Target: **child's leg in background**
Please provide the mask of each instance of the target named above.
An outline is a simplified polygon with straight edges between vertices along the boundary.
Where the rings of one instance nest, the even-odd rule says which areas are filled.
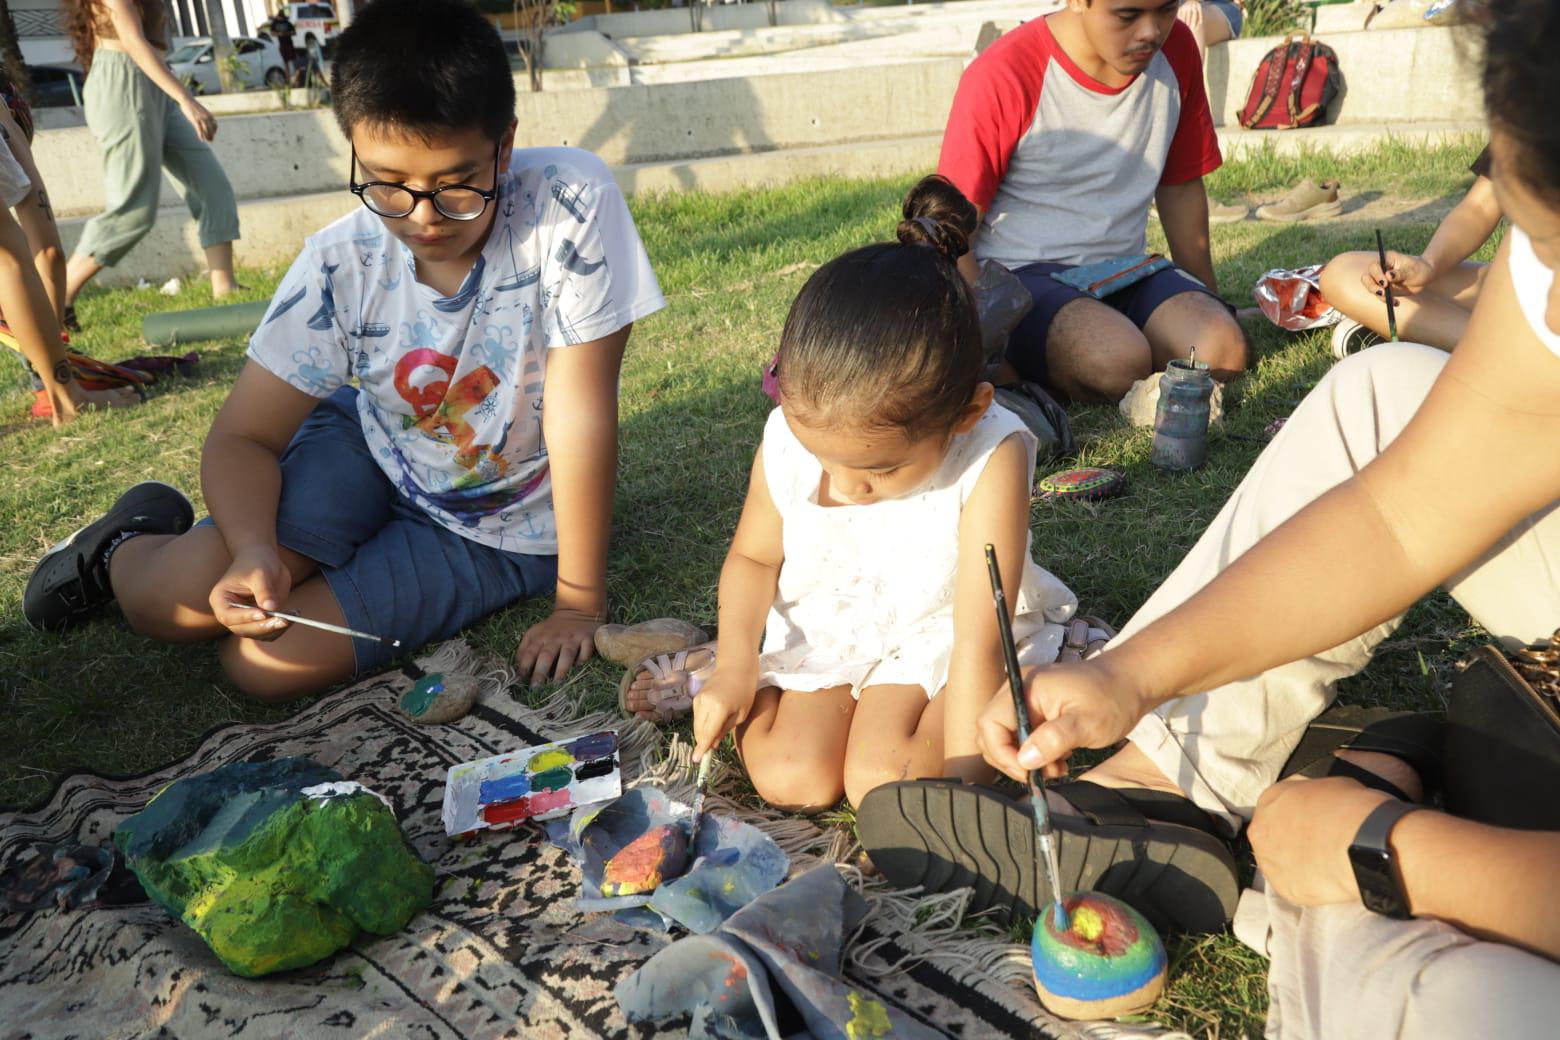
[[[1441,275],[1417,292],[1394,291],[1395,319],[1402,341],[1420,343],[1450,351],[1462,337],[1488,268],[1488,264],[1466,261]],[[1320,279],[1323,294],[1329,303],[1346,316],[1368,327],[1385,339],[1389,331],[1384,299],[1374,295],[1361,281],[1377,258],[1375,252],[1350,252],[1336,257],[1327,264]]]
[[[875,685],[862,690],[853,718],[845,756],[844,783],[847,798],[854,807],[872,789],[888,782],[944,776],[943,723],[944,695],[929,699],[920,685]]]
[[[736,746],[755,789],[765,801],[777,807],[800,812],[818,812],[834,806],[843,796],[846,750],[857,705],[848,685],[810,692],[782,691],[771,686],[758,691],[747,721],[736,730]]]

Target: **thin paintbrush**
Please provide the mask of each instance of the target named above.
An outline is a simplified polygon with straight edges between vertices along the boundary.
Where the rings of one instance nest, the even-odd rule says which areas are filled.
[[[993,545],[986,544],[985,554],[994,600],[1009,685],[1015,708],[1019,746],[1028,740],[1029,730],[1017,653],[999,567]],[[1032,770],[1027,772],[1027,782],[1044,868],[1054,901],[1055,925],[1058,931],[1068,931],[1069,923],[1059,879],[1059,868],[1054,830],[1045,798],[1044,778],[1040,771]]]
[[[1383,283],[1384,297],[1387,314],[1389,331],[1391,341],[1398,341],[1398,332],[1395,317],[1395,307],[1381,229],[1377,228],[1375,232],[1377,242],[1379,263],[1383,273]]]
[[[357,639],[375,642],[393,648],[399,648],[401,644],[400,640],[376,635],[280,611],[263,608],[247,604],[229,603],[230,607],[243,610],[248,609],[258,610],[267,617],[281,619],[308,627]]]
[[[714,753],[712,748],[706,752],[700,762],[696,782],[696,788],[692,811],[692,821],[689,846],[691,850],[697,839],[703,815],[709,777],[713,763]]]

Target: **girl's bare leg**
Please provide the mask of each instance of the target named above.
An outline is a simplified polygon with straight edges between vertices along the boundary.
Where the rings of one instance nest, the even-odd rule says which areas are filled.
[[[844,766],[844,792],[852,805],[858,805],[870,790],[885,783],[945,775],[943,745],[943,696],[930,699],[920,685],[878,685],[863,689],[854,714],[846,750]]]
[[[753,785],[765,802],[788,810],[813,814],[836,805],[844,793],[846,747],[857,705],[848,685],[813,692],[783,691],[770,686],[759,691],[748,719],[736,732],[736,745]]]

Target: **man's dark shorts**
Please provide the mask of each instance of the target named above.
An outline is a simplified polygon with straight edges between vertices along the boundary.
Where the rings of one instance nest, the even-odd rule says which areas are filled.
[[[1024,379],[1049,385],[1046,346],[1049,329],[1056,315],[1066,304],[1078,299],[1094,299],[1087,294],[1050,277],[1051,273],[1069,270],[1078,265],[1039,262],[1016,269],[1014,273],[1032,294],[1035,305],[1010,335],[1006,357]],[[1100,302],[1117,310],[1141,330],[1158,307],[1172,297],[1189,292],[1201,293],[1224,302],[1198,279],[1175,265],[1108,296]]]
[[[503,551],[465,538],[437,523],[389,480],[365,443],[353,387],[344,387],[320,402],[305,420],[281,458],[282,485],[276,527],[278,544],[316,561],[350,628],[400,639],[404,653],[447,637],[518,600],[552,594],[556,579],[556,556]],[[357,674],[386,665],[395,652],[380,644],[353,639]]]

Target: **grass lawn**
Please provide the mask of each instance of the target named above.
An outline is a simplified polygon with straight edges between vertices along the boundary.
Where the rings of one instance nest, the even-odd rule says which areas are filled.
[[[621,621],[674,615],[713,625],[717,571],[740,508],[746,475],[770,403],[759,390],[759,369],[772,353],[789,303],[813,267],[850,247],[890,236],[909,178],[874,181],[816,181],[743,194],[636,199],[631,206],[670,305],[635,330],[623,372],[621,468],[610,579],[614,615]],[[253,705],[225,683],[209,646],[160,646],[133,637],[113,612],[65,637],[43,637],[24,625],[19,600],[34,561],[50,544],[101,513],[126,486],[153,477],[183,488],[200,504],[198,469],[201,439],[244,359],[241,340],[204,344],[198,378],[166,378],[142,408],[89,417],[60,434],[25,417],[29,400],[19,364],[0,368],[0,720],[0,804],[29,803],[46,795],[62,772],[77,766],[108,774],[139,772],[188,753],[205,731],[221,723],[281,719],[289,709]],[[1260,444],[1213,433],[1208,465],[1189,475],[1163,475],[1148,464],[1151,432],[1128,428],[1111,407],[1074,410],[1084,463],[1120,467],[1130,479],[1128,495],[1102,504],[1034,505],[1033,526],[1036,558],[1070,585],[1089,610],[1122,624],[1181,558],[1257,456]],[[1254,156],[1211,176],[1210,193],[1223,200],[1263,201],[1280,195],[1299,175],[1338,176],[1353,202],[1390,215],[1389,241],[1396,249],[1421,250],[1438,220],[1472,180],[1466,169],[1481,142],[1427,150],[1393,146],[1352,158]],[[1227,936],[1172,941],[1172,985],[1154,1014],[1188,1031],[1217,1036],[1259,1035],[1266,1008],[1264,962]],[[1418,606],[1364,675],[1342,685],[1346,700],[1440,710],[1449,667],[1473,633],[1464,613],[1442,595]],[[1346,215],[1315,227],[1248,222],[1214,228],[1215,261],[1225,298],[1250,306],[1249,289],[1264,270],[1324,261],[1336,252],[1371,245],[1373,223]],[[1290,408],[1331,366],[1325,333],[1292,335],[1251,323],[1259,363],[1226,391],[1227,432],[1252,437]],[[199,279],[171,301],[152,290],[99,291],[81,299],[79,348],[108,361],[141,352],[138,320],[147,311],[209,304],[209,292]],[[504,611],[467,633],[475,645],[505,656],[550,604],[539,602]],[[574,688],[591,708],[613,704],[618,674],[594,661]],[[281,271],[248,270],[242,275],[254,299],[269,294]],[[552,690],[520,688],[515,695],[537,701]]]

